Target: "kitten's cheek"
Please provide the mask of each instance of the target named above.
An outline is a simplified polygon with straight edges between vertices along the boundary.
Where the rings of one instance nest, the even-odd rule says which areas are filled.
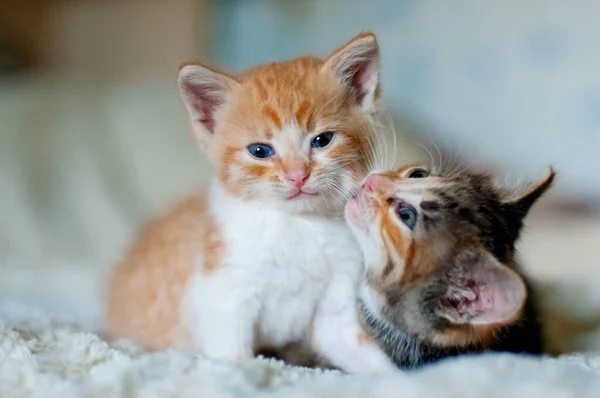
[[[345,211],[345,216],[347,221],[352,224],[363,230],[367,230],[367,225],[364,219],[360,213],[358,208],[358,204],[356,198],[350,198],[346,204]]]

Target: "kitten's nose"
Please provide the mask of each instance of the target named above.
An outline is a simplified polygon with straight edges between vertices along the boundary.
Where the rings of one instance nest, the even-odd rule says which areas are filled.
[[[298,188],[300,188],[303,186],[310,176],[310,172],[303,170],[296,170],[285,174],[285,179],[289,182],[294,185]]]
[[[365,190],[369,191],[373,191],[376,189],[378,180],[380,178],[375,174],[370,174],[364,182],[362,186]]]

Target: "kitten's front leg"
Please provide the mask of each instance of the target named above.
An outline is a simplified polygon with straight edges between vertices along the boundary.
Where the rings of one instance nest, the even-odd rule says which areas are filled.
[[[235,275],[228,275],[224,273],[198,279],[192,288],[191,301],[193,317],[193,335],[202,353],[209,357],[221,360],[241,362],[254,358],[254,330],[259,308],[259,302],[256,291],[247,282],[243,284],[236,280]]]
[[[318,309],[314,320],[312,337],[311,342],[314,350],[331,362],[332,364],[348,373],[377,374],[395,374],[400,371],[378,345],[361,328],[358,318],[356,300],[356,289],[350,278],[340,277],[333,282]]]

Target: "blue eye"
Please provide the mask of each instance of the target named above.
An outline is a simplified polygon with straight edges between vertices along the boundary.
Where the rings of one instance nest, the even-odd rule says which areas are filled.
[[[274,149],[270,146],[265,144],[253,144],[247,147],[248,150],[251,155],[257,158],[262,159],[268,158],[274,155],[275,153]]]
[[[417,221],[417,212],[415,208],[405,203],[399,203],[397,211],[399,217],[402,221],[408,228],[412,230],[416,227]]]
[[[311,144],[312,148],[322,148],[328,145],[332,140],[334,133],[332,132],[326,132],[321,134],[314,138]]]

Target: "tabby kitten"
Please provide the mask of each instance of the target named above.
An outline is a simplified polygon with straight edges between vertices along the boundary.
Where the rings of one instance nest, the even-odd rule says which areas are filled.
[[[458,174],[432,173],[421,167],[404,167],[399,170],[369,175],[358,194],[347,203],[345,216],[360,245],[366,262],[366,277],[359,293],[363,328],[401,368],[413,368],[452,355],[489,351],[502,351],[537,354],[542,351],[542,337],[530,286],[520,271],[515,258],[515,247],[526,216],[531,207],[552,185],[555,175],[552,168],[545,178],[519,192],[508,192],[494,185],[490,176],[466,172]]]

